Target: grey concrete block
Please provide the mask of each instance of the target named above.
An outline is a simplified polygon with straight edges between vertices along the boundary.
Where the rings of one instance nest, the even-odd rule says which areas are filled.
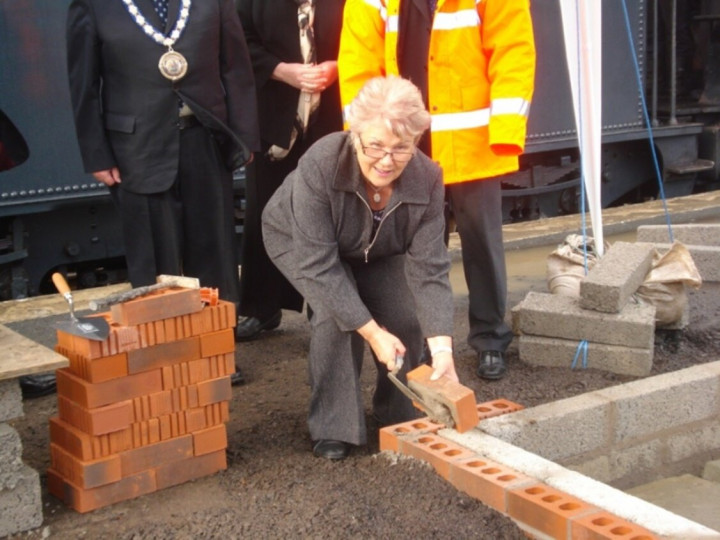
[[[589,452],[598,451],[608,446],[609,442],[611,404],[607,400],[588,394],[557,401],[481,421],[477,427],[484,432],[552,461],[561,462]]]
[[[38,472],[24,465],[20,475],[20,480],[13,489],[0,490],[0,537],[36,528],[42,524],[43,519],[40,483]]]
[[[679,224],[672,227],[673,240],[681,242],[687,245],[711,246],[720,247],[720,224]],[[663,243],[671,244],[667,225],[643,225],[637,228],[637,234],[636,238],[638,242]]]
[[[652,349],[654,345],[655,317],[655,307],[644,303],[630,302],[618,313],[606,313],[593,310],[581,309],[578,298],[547,293],[529,292],[523,301],[518,305],[517,322],[518,333],[542,337],[559,338],[576,341],[587,340],[593,343],[615,345],[637,348]]]
[[[720,247],[695,245],[685,245],[691,255],[694,263],[701,277],[704,282],[720,282]],[[654,244],[659,251],[666,251],[670,249],[671,244]]]
[[[587,349],[587,367],[621,374],[637,376],[645,376],[650,373],[652,366],[654,349],[639,348],[593,343],[589,343]],[[561,367],[570,368],[580,341],[525,335],[519,337],[519,355],[521,360],[529,364],[551,367]],[[577,367],[581,368],[583,355],[578,356]]]
[[[720,423],[716,418],[699,425],[696,423],[691,426],[684,427],[679,433],[668,435],[666,443],[669,461],[675,463],[690,458],[694,458],[698,456],[703,456],[720,449]]]
[[[632,484],[636,483],[638,478],[642,478],[648,475],[658,474],[663,464],[664,452],[664,445],[660,439],[653,439],[630,446],[617,446],[610,451],[608,456],[609,462],[609,477],[608,484],[622,480],[635,479]]]
[[[17,475],[23,466],[22,459],[22,444],[19,435],[16,430],[7,424],[0,424],[0,490],[14,487],[18,480]]]
[[[596,391],[595,393],[613,401],[616,424],[615,435],[617,443],[632,445],[632,441],[645,440],[649,437],[668,433],[672,430],[695,422],[710,421],[717,418],[720,407],[720,378],[717,372],[717,367],[711,364],[704,364]]]
[[[4,380],[0,380],[0,422],[4,422],[23,416],[22,397],[21,391],[18,379],[8,379]]]
[[[643,282],[652,265],[654,249],[653,244],[641,243],[615,242],[580,282],[580,304],[582,308],[611,313],[620,312],[631,296]]]

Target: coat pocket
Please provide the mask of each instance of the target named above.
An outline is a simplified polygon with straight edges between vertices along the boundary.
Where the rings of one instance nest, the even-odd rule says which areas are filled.
[[[104,118],[105,128],[109,130],[130,134],[135,132],[136,120],[134,116],[123,115],[114,113],[105,113]]]

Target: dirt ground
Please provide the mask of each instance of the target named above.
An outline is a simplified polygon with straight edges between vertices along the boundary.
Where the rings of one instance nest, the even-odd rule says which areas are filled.
[[[40,528],[15,538],[108,538],[131,539],[160,538],[441,538],[520,539],[525,537],[512,521],[454,489],[423,463],[378,451],[377,430],[369,417],[370,444],[356,450],[343,462],[332,462],[312,457],[305,419],[309,391],[306,374],[309,328],[304,315],[286,312],[280,330],[264,334],[255,342],[239,345],[236,352],[247,379],[246,385],[234,388],[229,425],[228,469],[218,474],[85,514],[75,513],[47,493],[44,474],[49,465],[48,419],[56,413],[56,395],[24,401],[25,417],[13,422],[24,443],[24,461],[41,473],[44,522]],[[515,341],[508,350],[509,374],[502,381],[487,383],[474,376],[475,356],[463,341],[467,330],[465,297],[456,298],[456,360],[461,381],[475,390],[478,403],[502,397],[528,407],[629,381],[635,378],[592,370],[532,367],[519,362]],[[720,359],[720,284],[705,284],[699,291],[690,291],[690,326],[680,333],[657,333],[653,375]],[[518,303],[529,290],[546,291],[544,282],[530,280],[510,293],[509,308]],[[368,405],[373,386],[374,368],[368,359],[363,374]]]

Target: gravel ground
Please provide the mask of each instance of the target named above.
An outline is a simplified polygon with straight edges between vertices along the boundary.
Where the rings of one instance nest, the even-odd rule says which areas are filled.
[[[371,437],[368,446],[355,449],[347,461],[330,462],[312,457],[305,419],[309,393],[306,370],[309,329],[304,315],[286,312],[280,330],[264,334],[257,341],[238,345],[237,354],[248,381],[246,385],[234,388],[228,430],[227,471],[83,515],[70,510],[46,492],[45,472],[49,465],[48,419],[57,412],[56,395],[24,401],[25,417],[12,422],[24,442],[24,462],[41,472],[44,524],[37,530],[14,536],[18,538],[192,538],[474,538],[498,540],[526,538],[511,520],[450,487],[427,464],[378,451],[377,428],[368,417]],[[506,378],[489,384],[474,376],[475,357],[463,342],[467,330],[465,297],[456,298],[456,360],[461,381],[475,390],[478,402],[504,398],[528,407],[637,379],[598,371],[531,367],[518,360],[515,342],[508,351],[510,370]],[[657,334],[653,375],[720,359],[720,284],[705,284],[699,291],[690,291],[691,325],[682,332]],[[529,290],[545,291],[544,279],[522,280],[509,295],[509,308],[518,303]],[[374,368],[368,358],[362,375],[368,408],[374,380]]]

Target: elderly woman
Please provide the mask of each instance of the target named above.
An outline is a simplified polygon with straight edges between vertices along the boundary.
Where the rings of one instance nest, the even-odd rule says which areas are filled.
[[[315,455],[331,459],[344,459],[352,446],[366,444],[366,429],[360,379],[365,340],[370,346],[378,373],[372,412],[381,425],[403,422],[418,416],[411,403],[388,379],[386,370],[394,370],[399,357],[405,358],[399,378],[418,365],[425,337],[431,351],[434,378],[445,376],[457,380],[452,351],[453,298],[448,276],[450,264],[443,238],[444,227],[443,208],[444,192],[441,169],[414,146],[431,122],[418,89],[407,80],[394,77],[370,79],[347,109],[347,120],[351,131],[328,134],[309,149],[270,200],[263,213],[263,234],[267,253],[279,269],[302,294],[313,310],[309,366],[312,393],[308,421]]]

